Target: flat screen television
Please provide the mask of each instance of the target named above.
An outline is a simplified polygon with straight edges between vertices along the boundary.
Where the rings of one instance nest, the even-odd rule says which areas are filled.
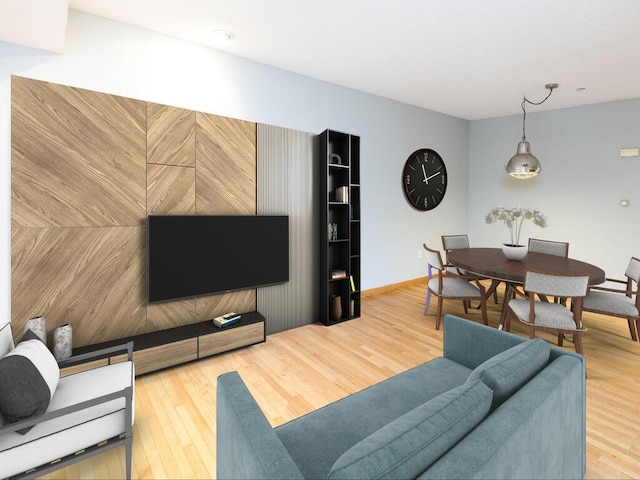
[[[208,215],[156,215],[147,217],[147,298],[150,303],[259,287],[289,282],[289,216],[249,215],[214,216]]]

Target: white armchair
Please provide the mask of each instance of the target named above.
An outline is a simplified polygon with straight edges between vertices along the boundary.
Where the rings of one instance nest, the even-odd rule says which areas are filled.
[[[69,358],[58,363],[59,367],[67,367],[98,359],[126,355],[126,360],[79,372],[60,378],[53,357],[40,340],[27,338],[14,347],[10,322],[0,327],[0,478],[37,477],[116,447],[125,446],[126,477],[131,478],[132,438],[132,426],[134,418],[134,385],[135,373],[132,357],[133,344],[131,343]],[[34,382],[50,389],[50,401],[29,417],[16,413],[16,399],[29,385],[29,379],[17,378],[21,375],[28,375],[34,371],[43,375]],[[39,396],[29,394],[25,404]],[[21,365],[20,371],[16,373],[15,365]],[[6,379],[17,379],[11,382]]]

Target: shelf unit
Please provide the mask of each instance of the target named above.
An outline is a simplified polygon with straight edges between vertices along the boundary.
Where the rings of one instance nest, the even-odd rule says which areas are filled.
[[[320,319],[324,324],[329,325],[361,316],[360,273],[361,269],[360,180],[360,137],[326,129],[320,136],[319,206],[320,210]],[[339,296],[342,315],[339,319],[332,318],[331,300],[335,295]],[[332,278],[334,271],[344,272],[344,278]]]

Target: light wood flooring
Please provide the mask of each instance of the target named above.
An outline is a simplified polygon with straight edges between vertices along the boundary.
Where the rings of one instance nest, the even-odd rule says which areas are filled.
[[[216,450],[216,377],[232,370],[238,370],[272,425],[276,426],[442,354],[442,331],[435,331],[435,303],[433,299],[428,317],[422,314],[425,292],[424,284],[414,284],[364,298],[361,318],[329,327],[314,324],[269,336],[265,343],[138,378],[136,382],[136,412],[134,434],[133,478],[215,478]],[[589,330],[584,336],[584,350],[587,360],[587,478],[640,478],[640,343],[631,341],[626,321],[585,313],[584,320]],[[124,476],[123,449],[117,449],[53,473],[45,478],[120,478]],[[489,324],[495,327],[498,322],[500,307],[489,300]],[[443,311],[464,316],[461,303],[447,301]],[[512,323],[512,332],[526,336],[525,329],[515,319]],[[466,318],[481,322],[479,310],[474,310]],[[565,348],[573,349],[572,343],[565,341]],[[552,341],[553,335],[540,335]]]

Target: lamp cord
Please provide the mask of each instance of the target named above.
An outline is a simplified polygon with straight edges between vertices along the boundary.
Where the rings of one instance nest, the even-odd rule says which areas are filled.
[[[549,89],[550,90],[548,95],[541,101],[536,103],[529,100],[525,97],[523,97],[523,100],[521,104],[521,107],[523,111],[523,135],[522,137],[524,141],[526,139],[525,130],[526,111],[525,107],[525,103],[528,103],[532,105],[540,105],[546,101],[551,95],[555,87],[556,86],[550,86]]]

